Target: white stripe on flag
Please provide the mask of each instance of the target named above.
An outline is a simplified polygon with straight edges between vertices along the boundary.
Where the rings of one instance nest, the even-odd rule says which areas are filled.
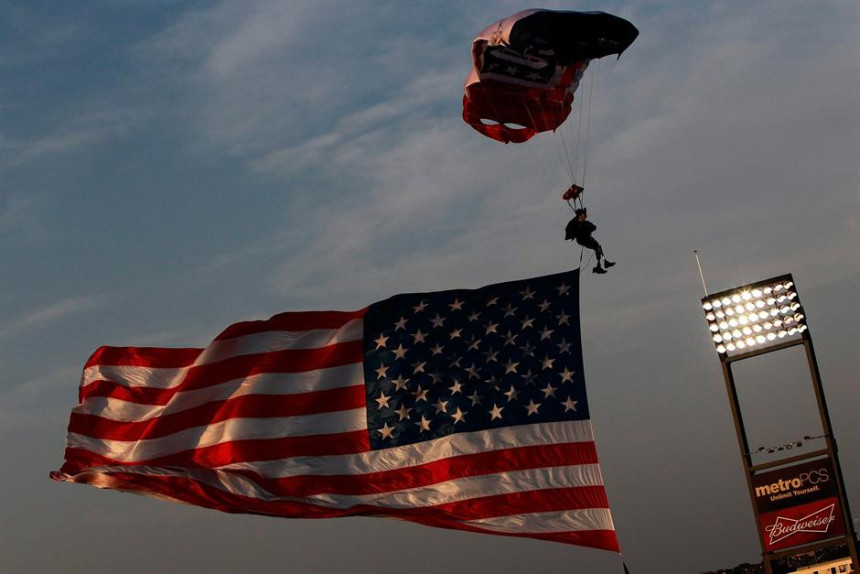
[[[599,508],[587,509],[533,513],[496,517],[467,521],[466,524],[497,532],[510,533],[520,533],[524,532],[539,533],[547,533],[573,531],[606,530],[615,530],[609,509]]]
[[[305,331],[273,331],[248,335],[234,339],[213,342],[205,349],[191,366],[179,368],[166,368],[107,365],[94,365],[84,370],[81,386],[85,386],[95,381],[106,380],[130,387],[139,386],[166,389],[179,385],[191,368],[215,363],[238,356],[287,350],[305,350],[318,349],[332,344],[362,340],[363,324],[362,319],[354,319],[339,329],[317,329]]]
[[[275,397],[363,385],[363,365],[358,363],[299,373],[266,373],[233,380],[201,389],[176,393],[167,405],[159,406],[139,404],[119,399],[99,397],[88,397],[84,403],[72,410],[76,413],[94,415],[117,421],[128,422],[147,420],[175,412],[179,412],[214,401],[218,401],[245,395],[271,395]]]
[[[443,460],[457,456],[470,455],[522,447],[570,443],[589,443],[594,440],[590,421],[581,421],[567,421],[510,427],[450,435],[430,441],[355,454],[308,457],[297,457],[266,461],[236,463],[219,467],[225,470],[250,470],[268,478],[282,478],[305,475],[344,475],[365,474],[382,471],[402,469]]]
[[[366,429],[366,409],[362,408],[338,412],[275,418],[237,418],[183,430],[161,438],[128,441],[100,439],[75,433],[68,433],[67,447],[80,448],[125,463],[140,462],[193,449],[203,448],[226,442],[241,440],[261,440],[336,434]]]
[[[300,497],[275,495],[267,491],[247,476],[216,471],[195,469],[178,470],[167,467],[136,466],[132,468],[126,467],[100,467],[98,472],[105,473],[117,472],[148,476],[171,476],[191,479],[234,495],[273,502],[278,501],[302,502],[334,509],[349,509],[363,504],[391,510],[426,507],[478,499],[486,497],[550,489],[603,485],[601,473],[597,464],[539,468],[488,474],[455,479],[415,488],[362,495],[345,495],[330,493]]]

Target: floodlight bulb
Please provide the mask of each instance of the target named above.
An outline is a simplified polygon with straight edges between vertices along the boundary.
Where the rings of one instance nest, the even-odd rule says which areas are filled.
[[[718,345],[717,348],[718,353],[725,353],[727,349],[726,348],[726,347],[722,345]]]
[[[710,311],[713,307],[713,305],[709,302],[705,302],[703,305],[703,309],[707,311]]]
[[[766,337],[762,335],[759,335],[755,338],[757,343],[762,344],[766,342]]]
[[[798,326],[798,331],[801,333],[805,332],[808,328],[805,324],[802,324]]]
[[[776,284],[775,286],[774,284],[773,291],[777,293],[778,293],[784,289],[784,285],[782,284]]]
[[[721,303],[724,305],[729,305],[733,302],[732,301],[729,297],[725,297],[721,299]]]
[[[765,307],[765,303],[763,300],[759,299],[755,302],[756,309],[757,308],[761,309],[761,308]]]
[[[734,351],[737,347],[732,343],[730,343],[726,345],[727,350],[730,351]]]
[[[791,327],[790,329],[789,327],[788,333],[789,335],[793,335],[797,333],[798,331],[796,327]]]
[[[758,314],[758,318],[763,320],[768,318],[769,317],[769,313],[765,311],[760,311]]]
[[[723,321],[719,323],[718,327],[722,330],[728,329],[729,326],[727,322]]]
[[[736,294],[735,294],[731,296],[731,301],[735,303],[740,303],[741,299],[740,295]]]
[[[781,329],[778,333],[778,337],[781,338],[783,338],[789,334],[786,331],[782,330]]]
[[[747,302],[744,307],[746,311],[751,311],[755,309],[755,305],[751,302]]]
[[[722,311],[721,310],[716,312],[716,317],[720,319],[722,319],[727,315]]]
[[[785,288],[787,289],[791,288],[794,284],[792,281],[786,281],[784,285]]]
[[[763,329],[761,325],[757,324],[753,326],[753,331],[757,333],[761,332]]]
[[[749,300],[753,297],[752,296],[749,291],[744,291],[741,295],[741,296],[743,299],[744,300]]]
[[[742,349],[746,346],[744,341],[740,340],[738,342],[737,340],[736,346],[737,348]]]
[[[733,330],[732,333],[733,337],[736,339],[742,338],[743,334],[740,330]]]
[[[745,307],[742,305],[736,305],[738,306],[734,307],[735,312],[736,312],[739,314],[743,313],[745,311]]]
[[[738,320],[737,320],[733,318],[728,323],[729,326],[734,327],[738,326]]]
[[[718,299],[716,299],[710,302],[710,303],[714,308],[718,308],[722,307],[722,304],[720,300]]]
[[[735,310],[729,307],[727,309],[726,307],[725,315],[727,316],[731,316],[735,314]]]
[[[719,343],[723,342],[723,338],[721,335],[717,334],[716,333],[713,337],[714,342]]]
[[[773,290],[772,287],[768,286],[764,288],[763,291],[764,294],[768,294],[772,293]]]
[[[716,318],[715,314],[713,313],[709,313],[706,315],[706,319],[710,322],[714,321]]]
[[[719,331],[719,329],[718,325],[714,324],[710,324],[709,327],[710,331],[715,333]]]
[[[742,331],[744,333],[742,334],[748,335],[752,334],[752,329],[749,327],[744,327]]]
[[[766,336],[766,337],[768,341],[772,341],[776,339],[777,337],[777,335],[776,334],[772,332],[768,332]]]
[[[755,297],[761,297],[762,295],[762,291],[759,289],[755,289],[752,291],[752,295]]]

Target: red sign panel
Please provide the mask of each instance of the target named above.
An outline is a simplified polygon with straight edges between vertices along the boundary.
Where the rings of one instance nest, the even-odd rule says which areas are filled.
[[[845,534],[844,526],[838,501],[835,497],[824,500],[792,507],[760,515],[760,524],[765,538],[765,550],[770,551],[775,551],[831,538]]]

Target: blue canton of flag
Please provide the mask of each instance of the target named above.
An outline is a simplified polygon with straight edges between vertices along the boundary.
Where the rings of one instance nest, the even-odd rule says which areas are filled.
[[[364,318],[364,370],[367,405],[367,420],[372,450],[416,443],[456,433],[479,431],[507,426],[589,419],[584,380],[578,308],[578,271],[555,275],[499,284],[473,290],[458,290],[398,295],[370,306]]]

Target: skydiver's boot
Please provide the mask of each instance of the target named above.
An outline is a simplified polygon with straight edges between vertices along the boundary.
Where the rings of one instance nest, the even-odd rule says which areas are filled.
[[[593,268],[593,273],[600,274],[604,274],[608,271],[604,270],[599,264]]]
[[[616,263],[605,259],[603,261],[603,266],[607,269],[612,267],[616,265]]]

